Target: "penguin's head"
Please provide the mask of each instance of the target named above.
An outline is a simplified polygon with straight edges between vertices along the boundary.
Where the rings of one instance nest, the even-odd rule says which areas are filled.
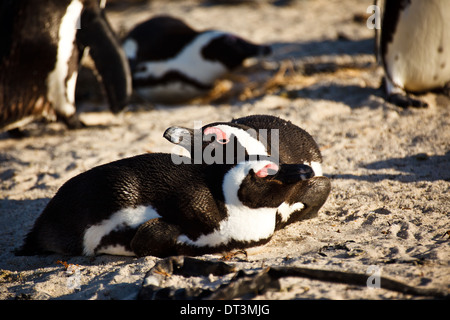
[[[275,208],[281,205],[285,200],[287,196],[294,192],[297,185],[314,176],[314,172],[311,167],[303,164],[277,164],[274,162],[266,160],[252,160],[239,163],[233,167],[225,174],[223,182],[223,188],[225,203],[229,205],[243,205],[250,208],[260,208],[264,207],[271,208]]]
[[[164,137],[169,141],[184,148],[190,153],[191,157],[202,157],[202,162],[207,164],[220,163],[232,164],[251,159],[259,159],[270,156],[267,151],[264,139],[260,139],[259,134],[256,130],[243,125],[226,122],[216,122],[205,126],[200,129],[193,129],[175,126],[168,128],[164,133]],[[271,160],[278,162],[275,157]]]
[[[214,38],[206,45],[202,48],[201,53],[204,59],[214,61],[218,61],[227,67],[228,71],[234,69],[242,64],[245,59],[253,57],[257,57],[269,55],[272,51],[270,46],[254,44],[235,35],[228,33],[223,33]]]

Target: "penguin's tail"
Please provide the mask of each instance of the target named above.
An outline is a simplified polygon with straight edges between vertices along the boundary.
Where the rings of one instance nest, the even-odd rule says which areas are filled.
[[[16,256],[29,256],[36,255],[44,253],[42,249],[39,248],[38,242],[34,233],[31,231],[26,237],[22,246],[18,248],[13,251]]]

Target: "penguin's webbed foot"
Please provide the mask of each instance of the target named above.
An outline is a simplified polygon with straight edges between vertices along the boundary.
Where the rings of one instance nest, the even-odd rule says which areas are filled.
[[[450,82],[446,83],[440,90],[440,93],[449,98],[450,98]]]
[[[67,117],[65,116],[61,116],[59,117],[61,121],[65,123],[68,128],[72,130],[82,129],[87,127],[87,125],[82,122],[77,114],[76,113],[72,115]]]
[[[410,96],[398,93],[393,93],[388,96],[387,101],[388,101],[402,108],[414,107],[415,108],[427,108],[428,104],[422,100],[416,99]]]

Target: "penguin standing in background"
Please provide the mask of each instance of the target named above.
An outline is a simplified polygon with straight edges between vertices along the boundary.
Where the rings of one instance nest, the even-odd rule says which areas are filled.
[[[312,168],[313,176],[297,184],[295,190],[291,193],[286,195],[286,200],[278,207],[276,228],[279,229],[294,222],[315,217],[325,202],[331,190],[331,184],[329,179],[323,176],[322,167],[322,157],[318,146],[310,134],[301,128],[286,120],[270,115],[252,115],[235,119],[230,122],[219,122],[206,125],[202,128],[200,133],[196,133],[194,129],[174,126],[169,128],[165,131],[164,136],[167,140],[186,149],[192,156],[197,145],[200,145],[202,150],[207,150],[210,144],[229,143],[231,136],[238,141],[232,144],[244,148],[246,157],[259,155],[281,164],[302,164]],[[237,155],[242,154],[236,146],[233,153]],[[207,136],[215,134],[216,139],[212,140]],[[273,144],[272,139],[276,139],[277,143]],[[278,150],[272,150],[273,145]]]
[[[450,82],[450,0],[385,0],[381,31],[377,33],[378,54],[385,72],[385,90],[389,101],[402,107],[427,107],[426,103],[407,95],[407,93],[422,93],[432,90],[445,88]]]
[[[100,76],[112,111],[119,112],[126,104],[131,91],[131,77],[128,63],[119,43],[96,0],[45,0],[41,1],[25,0],[1,0],[0,8],[0,131],[12,130],[34,120],[45,118],[52,120],[59,118],[70,128],[79,128],[84,126],[76,114],[75,101],[75,90],[79,64],[83,51],[88,48]]]
[[[52,252],[69,255],[85,255],[108,254],[145,256],[194,255],[219,252],[262,244],[269,241],[275,230],[277,208],[296,185],[313,174],[310,167],[303,165],[279,165],[267,160],[246,161],[235,164],[174,164],[171,154],[153,153],[123,159],[93,168],[67,181],[58,191],[38,218],[17,255],[32,255]]]
[[[133,80],[133,88],[142,98],[152,102],[175,103],[187,101],[205,94],[214,87],[214,82],[228,72],[242,65],[243,61],[248,58],[271,54],[271,50],[269,46],[253,44],[235,35],[222,31],[212,30],[196,31],[179,19],[167,16],[158,16],[140,24],[130,31],[123,41],[122,45],[130,64]]]

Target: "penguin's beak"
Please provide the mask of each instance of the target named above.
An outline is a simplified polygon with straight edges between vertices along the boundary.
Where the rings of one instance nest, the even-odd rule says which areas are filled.
[[[241,39],[239,43],[240,47],[239,48],[242,52],[244,56],[249,58],[252,57],[257,57],[262,58],[260,57],[271,55],[272,51],[271,47],[267,45],[260,45],[249,42]]]
[[[270,46],[266,45],[260,45],[258,51],[259,54],[257,55],[260,57],[267,56],[271,54],[272,52],[272,50]]]
[[[194,130],[182,127],[178,127],[174,126],[167,129],[166,129],[163,135],[164,138],[170,142],[174,144],[176,144],[186,148],[190,148],[194,134]]]
[[[314,171],[310,166],[302,164],[280,164],[278,172],[273,176],[273,179],[278,180],[286,184],[293,184],[314,177]]]
[[[77,32],[77,42],[81,50],[89,46],[89,53],[94,62],[101,79],[106,92],[111,111],[116,113],[122,110],[127,104],[132,91],[132,79],[129,65],[125,55],[114,32],[108,22],[103,12],[99,7],[96,1],[88,1],[81,15],[80,28]]]

